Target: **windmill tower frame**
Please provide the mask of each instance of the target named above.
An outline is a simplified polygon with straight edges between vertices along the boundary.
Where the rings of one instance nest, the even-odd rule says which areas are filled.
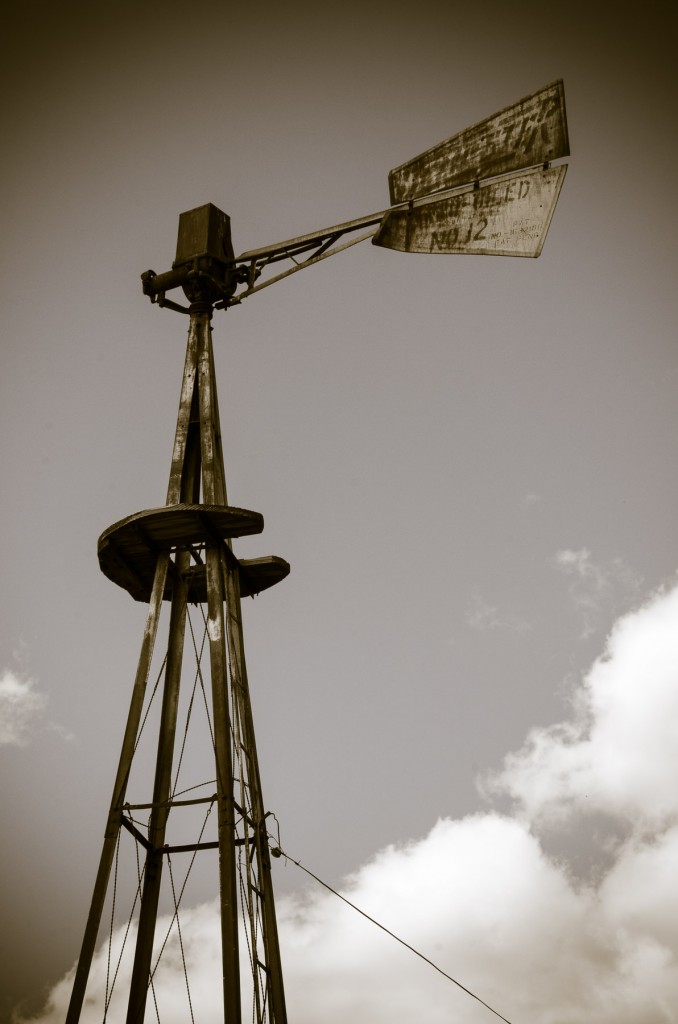
[[[164,860],[174,849],[166,840],[169,814],[201,800],[174,800],[171,785],[188,603],[205,605],[210,666],[216,794],[203,800],[217,805],[218,842],[181,845],[181,851],[218,848],[224,1011],[226,1021],[241,1021],[239,942],[239,896],[236,866],[238,848],[245,853],[246,905],[253,954],[254,994],[258,1019],[287,1024],[272,880],[269,844],[252,717],[243,638],[241,599],[274,585],[289,573],[289,563],[275,556],[239,561],[232,550],[232,538],[262,532],[263,520],[260,514],[228,505],[213,353],[211,323],[213,304],[220,291],[212,272],[224,259],[205,252],[196,258],[203,267],[187,289],[191,297],[188,339],[166,503],[164,507],[137,513],[108,528],[99,538],[99,562],[104,573],[138,599],[148,601],[148,613],[96,882],[66,1022],[79,1021],[120,830],[125,825],[145,850],[143,887],[127,1015],[128,1024],[143,1022],[152,968],[152,955]],[[163,696],[152,799],[143,805],[150,813],[146,837],[125,818],[127,784],[142,722],[142,713],[163,602],[170,604]],[[207,235],[215,230],[219,246],[228,241],[228,218],[211,205],[181,216],[178,254],[196,242],[189,235],[200,219]],[[236,799],[234,778],[244,799]]]
[[[140,909],[125,1024],[142,1024],[153,979],[154,941],[164,866],[174,852],[218,850],[224,1024],[242,1024],[239,903],[243,905],[252,980],[254,1024],[286,1024],[287,1017],[270,860],[280,852],[269,833],[262,792],[245,658],[241,600],[275,585],[289,573],[289,563],[276,556],[241,560],[234,555],[232,539],[263,531],[261,514],[228,505],[211,332],[212,311],[233,306],[271,284],[370,237],[374,245],[405,252],[539,257],[567,169],[550,163],[570,154],[563,85],[559,80],[390,171],[391,208],[234,257],[228,216],[210,203],[180,215],[176,259],[168,273],[142,273],[143,291],[154,303],[189,316],[188,338],[166,502],[162,507],[136,513],[112,525],[99,537],[98,556],[103,573],[149,607],[94,889],[65,1024],[79,1024],[121,831],[130,832],[145,861],[139,880]],[[209,654],[211,687],[211,736],[216,793],[181,801],[172,781],[188,607],[202,606]],[[132,806],[126,800],[132,765],[145,719],[144,705],[163,604],[170,607],[152,797]],[[199,803],[217,807],[217,840],[176,845],[168,841],[169,817]],[[150,812],[144,834],[128,814],[131,807]],[[189,306],[167,298],[167,292],[181,287]],[[270,270],[287,261],[294,265],[270,277]]]

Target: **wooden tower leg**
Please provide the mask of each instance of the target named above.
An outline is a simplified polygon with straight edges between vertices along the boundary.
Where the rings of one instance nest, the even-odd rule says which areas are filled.
[[[279,944],[271,872],[271,863],[267,836],[266,821],[259,771],[245,658],[239,578],[238,573],[224,564],[227,582],[227,596],[229,655],[235,712],[238,717],[238,730],[246,763],[246,773],[251,818],[254,824],[252,849],[246,853],[254,861],[256,884],[249,882],[247,894],[251,912],[259,901],[262,913],[263,941],[265,954],[262,986],[266,993],[269,1019],[275,1024],[286,1024],[287,1020]]]
[[[169,635],[152,807],[148,832],[149,847],[147,851],[135,954],[128,1005],[127,1024],[142,1024],[151,974],[153,945],[161,885],[166,826],[170,810],[170,795],[173,755],[177,720],[186,618],[186,584],[179,579],[188,566],[188,554],[181,551],[177,556],[176,564],[179,580],[174,586],[169,628]]]
[[[167,554],[158,559],[142,646],[114,789],[107,821],[101,857],[66,1020],[67,1024],[75,1024],[79,1020],[94,952],[122,818],[122,808],[142,715],[143,705],[157,631],[169,559]]]
[[[252,826],[251,842],[246,840],[244,856],[249,862],[246,890],[250,923],[261,909],[263,952],[263,966],[254,964],[255,999],[259,988],[263,989],[268,1019],[274,1024],[286,1024],[286,1012],[266,827],[245,660],[238,563],[232,556],[230,542],[207,546],[208,602],[214,597],[209,607],[208,629],[211,646],[214,632],[216,660],[212,662],[212,678],[215,719],[217,705],[227,694],[227,679],[217,685],[221,693],[214,691],[216,678],[221,678],[224,636],[223,605],[226,600],[228,648],[234,723],[234,743],[240,744],[244,757],[242,788],[248,796],[240,811]],[[203,478],[203,497],[206,502],[227,503],[226,485],[209,317],[205,317],[201,329],[201,341],[199,345],[200,415]],[[235,883],[235,847],[230,847],[235,835],[232,823],[220,836],[222,940],[224,961],[225,1006],[229,1006],[226,994],[230,966],[229,950],[237,951],[237,930],[232,929],[231,922],[238,921],[234,910],[237,893],[229,887]],[[227,798],[231,805],[226,812],[234,817],[234,796],[232,784]],[[228,765],[232,775],[232,760],[229,737]],[[256,935],[250,935],[251,948],[256,949]],[[259,971],[263,971],[263,985],[259,980]],[[223,721],[229,720],[226,706]]]
[[[264,522],[257,513],[228,506],[211,337],[211,304],[194,300],[190,312],[190,325],[166,506],[131,516],[105,531],[98,544],[101,569],[139,600],[149,600],[149,611],[96,883],[66,1024],[79,1022],[119,835],[131,766],[141,727],[142,711],[162,602],[171,602],[152,803],[132,805],[150,809],[147,837],[124,821],[146,852],[140,912],[128,1000],[127,1024],[143,1024],[153,970],[153,947],[162,887],[164,857],[176,849],[197,851],[218,845],[224,1024],[242,1024],[239,949],[239,891],[244,892],[249,946],[252,954],[255,1024],[286,1024],[286,1017],[265,816],[254,737],[242,633],[241,590],[252,595],[284,578],[290,566],[273,556],[241,562],[233,554],[231,537],[260,532]],[[174,847],[168,844],[168,820],[174,806],[202,801],[172,801],[172,776],[188,602],[205,604],[210,665],[217,810],[217,841]]]
[[[209,640],[217,786],[220,900],[223,980],[224,1018],[227,1024],[241,1021],[238,922],[239,918],[236,861],[236,815],[234,803],[231,727],[228,694],[228,668],[224,622],[224,582],[221,569],[220,552],[224,542],[220,537],[208,537],[205,553],[207,581],[207,629]],[[203,493],[205,504],[227,505],[227,500],[211,341],[210,312],[192,314],[198,335],[199,411]]]

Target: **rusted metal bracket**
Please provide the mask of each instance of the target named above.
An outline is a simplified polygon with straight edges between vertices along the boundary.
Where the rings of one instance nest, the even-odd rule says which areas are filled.
[[[166,299],[164,292],[160,292],[157,298],[157,305],[161,308],[167,308],[180,313],[190,314],[190,307],[183,306],[171,300]]]
[[[152,303],[162,308],[168,308],[181,313],[190,313],[190,307],[182,305],[166,298],[166,292],[180,286],[192,301],[206,300],[221,308],[228,302],[237,284],[242,278],[240,271],[236,273],[227,272],[228,281],[225,281],[197,267],[185,268],[158,274],[151,270],[145,271],[141,276],[143,293],[149,297]]]

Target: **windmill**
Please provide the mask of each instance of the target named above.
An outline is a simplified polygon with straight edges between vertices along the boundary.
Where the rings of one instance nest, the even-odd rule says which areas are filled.
[[[228,504],[211,332],[213,310],[233,307],[272,284],[368,238],[378,246],[409,253],[532,256],[540,255],[567,168],[553,163],[569,154],[563,86],[560,80],[432,148],[389,172],[390,206],[379,212],[234,256],[228,216],[210,203],[180,215],[176,258],[169,272],[142,274],[143,292],[156,304],[189,316],[188,340],[165,506],[131,515],[107,528],[97,542],[100,566],[105,575],[149,607],[95,885],[71,996],[67,1024],[79,1022],[112,875],[115,883],[121,839],[127,836],[141,864],[133,907],[140,903],[127,1005],[127,1024],[142,1023],[160,957],[154,947],[163,879],[170,874],[176,928],[181,927],[171,858],[214,850],[218,855],[224,1024],[241,1024],[241,966],[243,938],[248,952],[252,1018],[258,1023],[287,1024],[270,859],[280,852],[263,800],[245,658],[241,601],[282,581],[291,568],[281,557],[237,558],[232,540],[264,530],[261,514]],[[192,688],[201,687],[209,726],[211,778],[181,790],[177,784],[191,716],[192,697],[177,758],[180,698],[186,674],[187,623],[190,628],[196,664]],[[154,777],[145,799],[132,803],[127,799],[131,771],[149,708],[148,691],[163,605],[170,605],[165,650],[153,692],[161,692]],[[216,836],[204,839],[204,825],[192,842],[174,842],[170,829],[183,812],[216,809]],[[191,615],[197,609],[203,621],[202,642],[195,643]],[[166,296],[180,288],[188,305]],[[208,651],[210,696],[204,687]]]

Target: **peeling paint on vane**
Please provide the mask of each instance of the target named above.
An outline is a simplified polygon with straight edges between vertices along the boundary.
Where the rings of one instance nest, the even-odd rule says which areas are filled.
[[[535,257],[540,254],[566,171],[566,164],[556,168],[531,170],[459,194],[405,210],[393,211],[387,215],[373,240],[374,244],[404,252],[492,255]]]
[[[447,139],[390,172],[389,183],[392,204],[404,202],[444,188],[450,188],[528,167],[535,166],[569,155],[569,145],[562,80],[549,86],[456,135]]]

